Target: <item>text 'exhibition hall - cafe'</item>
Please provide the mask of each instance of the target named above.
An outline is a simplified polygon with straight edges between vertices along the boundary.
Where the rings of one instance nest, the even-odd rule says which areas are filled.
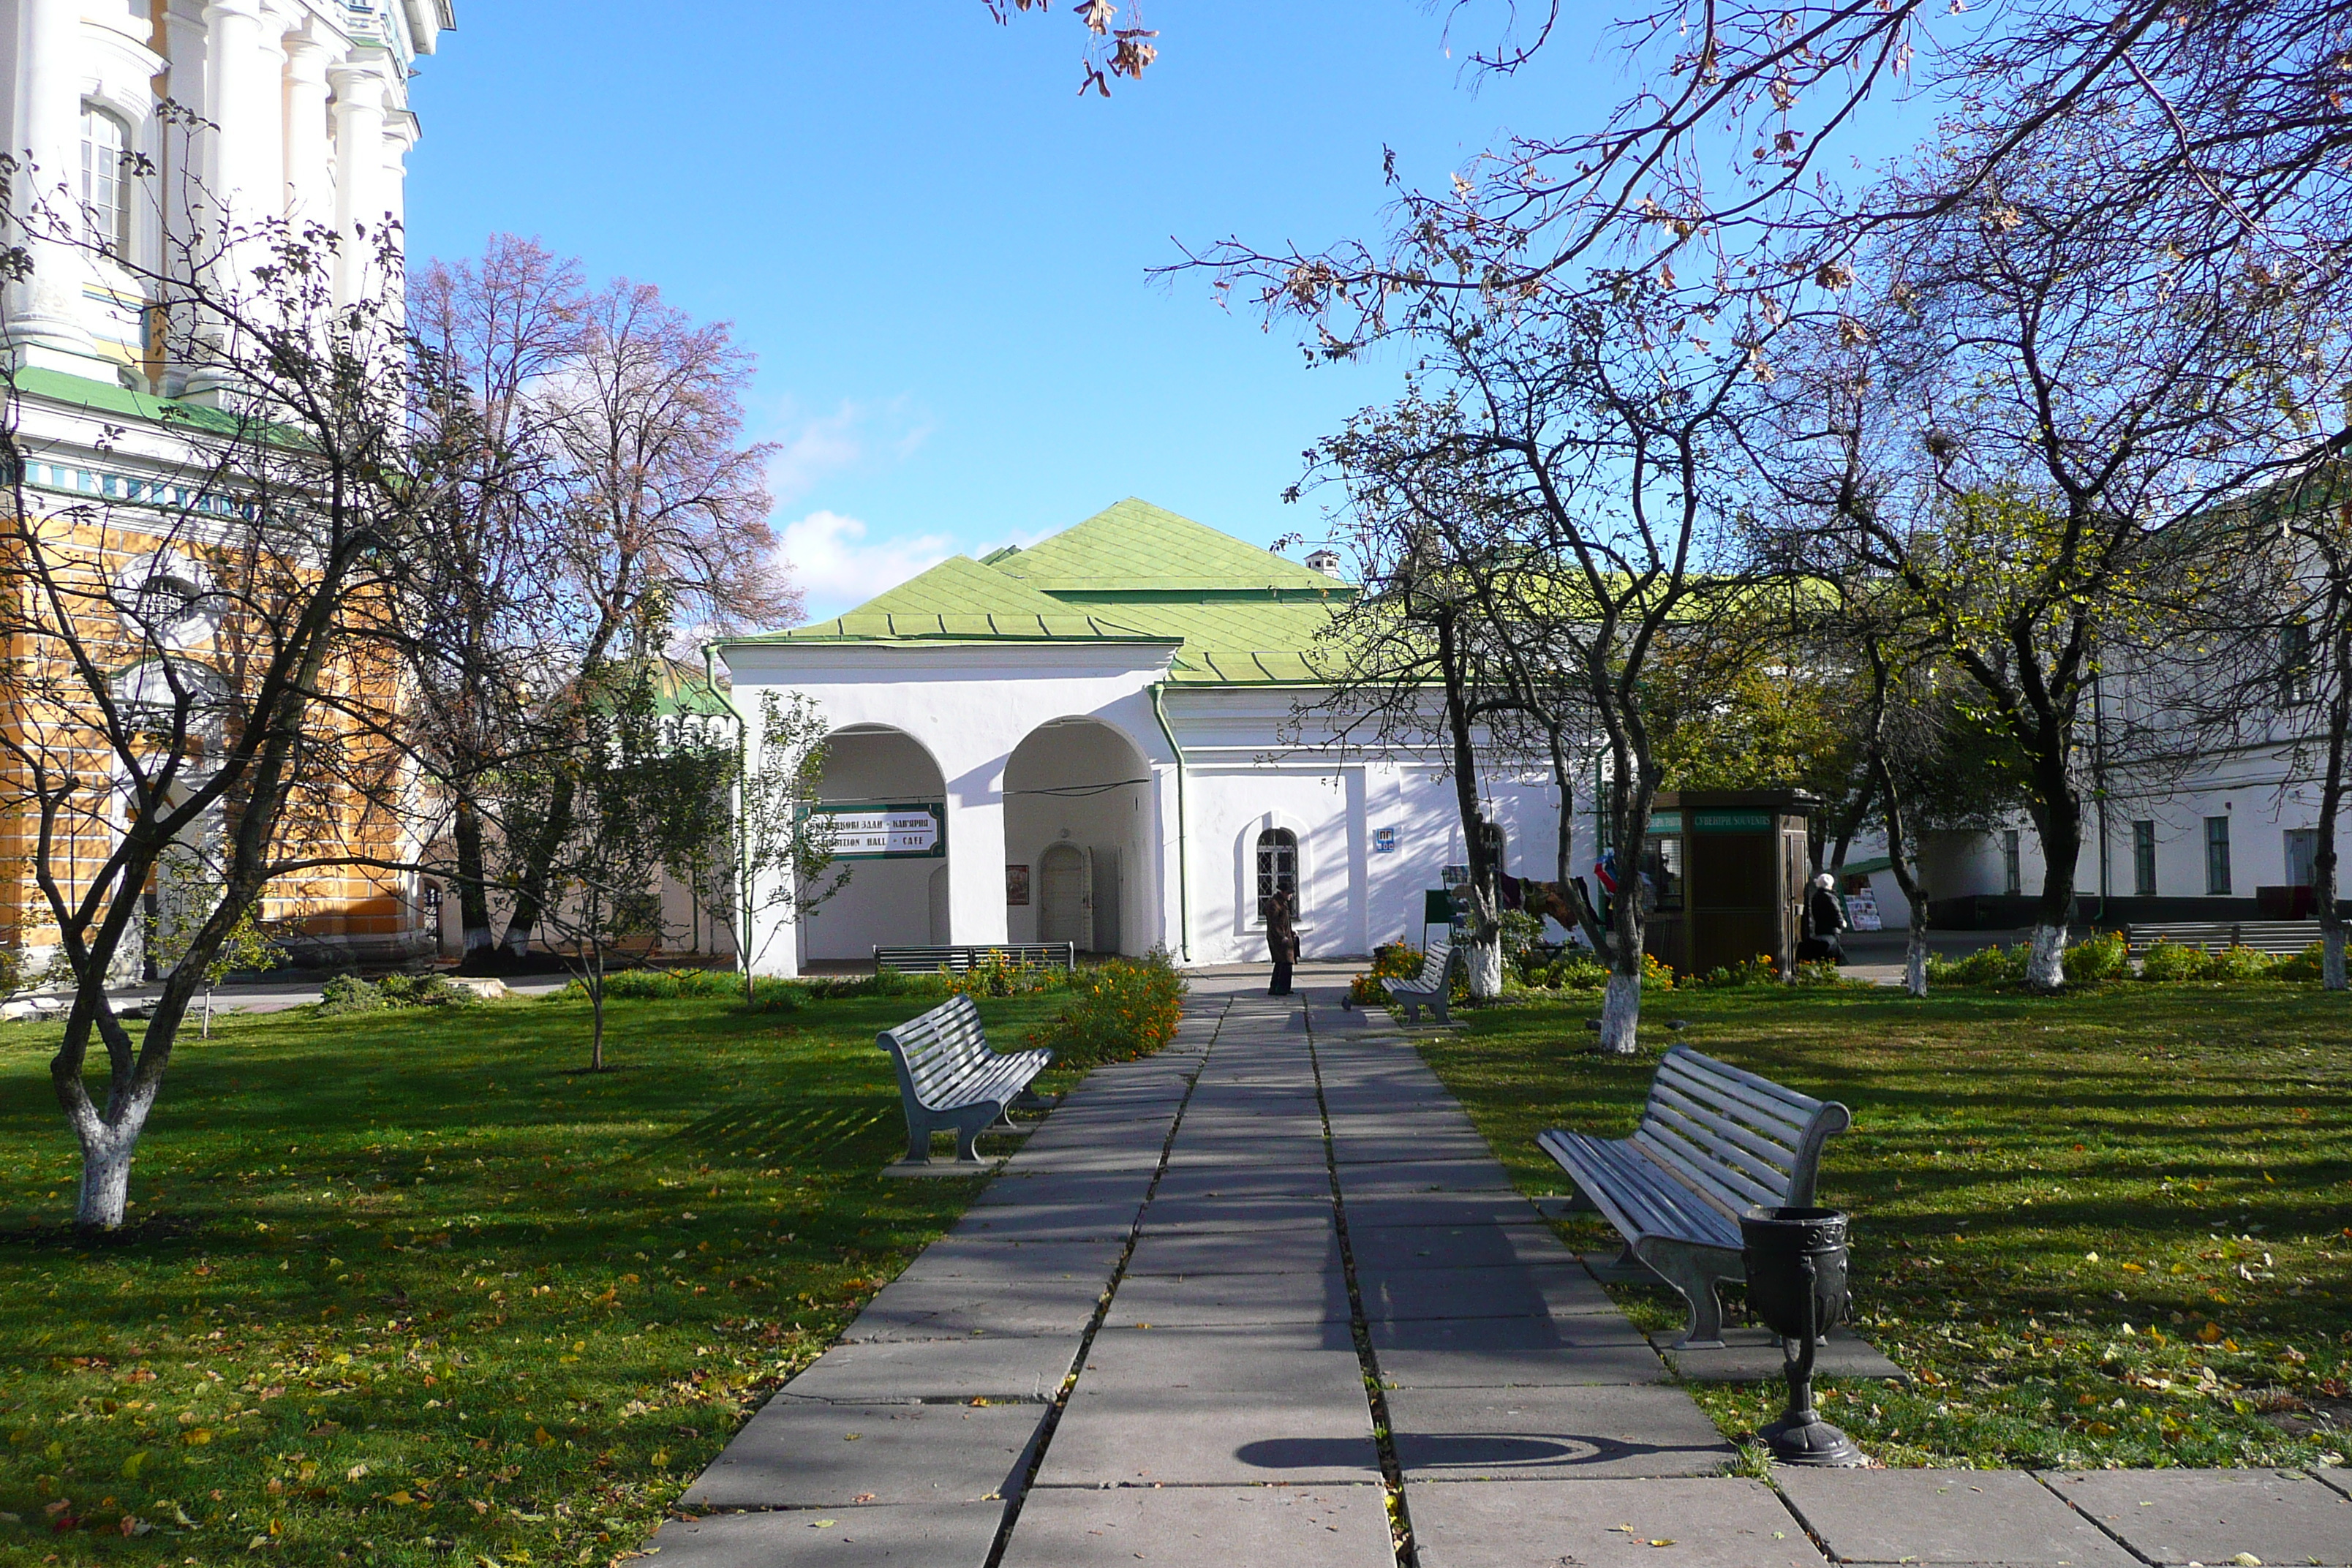
[[[815,702],[831,731],[820,795],[849,884],[785,930],[754,931],[750,946],[763,973],[871,961],[877,946],[1071,942],[1081,952],[1139,954],[1159,944],[1192,965],[1262,960],[1265,952],[1260,900],[1276,889],[1293,892],[1306,956],[1362,955],[1382,942],[1423,939],[1423,895],[1466,858],[1453,784],[1435,752],[1372,752],[1332,745],[1314,671],[1318,636],[1356,594],[1327,553],[1302,564],[1132,499],[1028,548],[950,559],[835,620],[720,644],[736,705],[755,737],[764,693],[800,692]],[[1549,878],[1555,861],[1557,797],[1546,777],[1486,779],[1485,815],[1504,829],[1507,866]]]

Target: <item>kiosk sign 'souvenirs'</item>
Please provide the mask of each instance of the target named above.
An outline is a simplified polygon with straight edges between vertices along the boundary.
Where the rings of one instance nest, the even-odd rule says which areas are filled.
[[[815,806],[812,813],[831,816],[834,828],[834,858],[842,859],[943,858],[946,852],[944,805],[919,803],[877,806],[870,805]]]

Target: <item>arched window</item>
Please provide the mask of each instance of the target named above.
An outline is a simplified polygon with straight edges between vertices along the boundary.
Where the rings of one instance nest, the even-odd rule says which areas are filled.
[[[1286,828],[1266,828],[1257,836],[1255,853],[1255,892],[1258,919],[1265,921],[1271,901],[1277,893],[1288,894],[1294,915],[1300,912],[1297,879],[1298,846],[1296,834]]]
[[[120,255],[128,255],[131,228],[130,169],[131,137],[125,122],[107,110],[85,104],[82,111],[80,197],[89,217],[92,237]]]

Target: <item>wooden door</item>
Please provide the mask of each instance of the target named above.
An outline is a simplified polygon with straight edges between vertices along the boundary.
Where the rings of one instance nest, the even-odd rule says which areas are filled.
[[[1045,942],[1069,942],[1085,948],[1092,935],[1085,927],[1083,858],[1078,849],[1070,844],[1059,843],[1048,847],[1040,859],[1039,873],[1040,890],[1039,941]]]

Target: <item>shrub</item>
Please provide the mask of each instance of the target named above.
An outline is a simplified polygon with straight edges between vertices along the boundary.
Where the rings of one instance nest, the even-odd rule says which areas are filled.
[[[1794,982],[1799,985],[1822,986],[1835,986],[1844,984],[1835,961],[1826,958],[1799,963]]]
[[[2085,985],[2098,983],[2127,972],[2127,949],[2125,939],[2119,932],[2107,932],[2095,935],[2068,948],[2063,955],[2063,974],[2067,985]]]
[[[457,985],[439,974],[429,973],[421,975],[394,974],[373,984],[351,973],[332,976],[321,987],[321,999],[314,1009],[318,1016],[331,1016],[401,1008],[461,1006],[478,1004],[481,998],[468,987]]]
[[[1760,954],[1729,966],[1720,966],[1695,981],[1697,985],[1707,988],[1734,988],[1778,984],[1779,978],[1777,960],[1770,955]]]
[[[2159,984],[2200,978],[2205,973],[2207,956],[2200,947],[2172,942],[2160,939],[2144,952],[2141,962],[2140,979]]]
[[[2280,960],[2273,973],[2282,980],[2310,983],[2321,980],[2324,974],[2324,943],[2315,942],[2298,953]]]
[[[1174,1037],[1186,988],[1165,949],[1156,948],[1144,960],[1118,959],[1084,973],[1071,986],[1071,998],[1053,1023],[1029,1036],[1030,1044],[1053,1049],[1057,1064],[1082,1068],[1145,1056],[1162,1048]]]
[[[634,999],[722,998],[737,993],[740,978],[730,973],[701,968],[671,969],[638,968],[609,973],[604,979],[605,996]]]
[[[1593,990],[1605,985],[1608,971],[1596,956],[1583,949],[1571,949],[1539,970],[1540,978],[1530,982],[1549,988],[1566,990]]]
[[[1673,990],[1676,983],[1675,968],[1654,954],[1644,952],[1641,984],[1644,989]]]
[[[321,998],[314,1010],[320,1017],[384,1010],[390,1004],[383,992],[375,985],[353,974],[339,974],[328,978],[321,989]]]
[[[1387,994],[1380,981],[1386,978],[1409,978],[1418,974],[1426,956],[1422,949],[1406,943],[1391,943],[1375,948],[1371,969],[1352,977],[1349,994],[1349,1002],[1358,1006],[1377,1006],[1386,1005]]]
[[[2271,978],[2279,964],[2272,956],[2242,945],[2233,945],[2220,952],[2207,954],[2202,978],[2221,982],[2241,982]]]

